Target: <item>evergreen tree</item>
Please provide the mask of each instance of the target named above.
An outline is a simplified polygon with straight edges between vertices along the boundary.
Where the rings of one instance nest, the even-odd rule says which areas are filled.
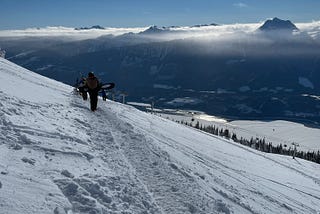
[[[231,137],[228,129],[225,129],[223,133],[223,136],[228,139],[230,139],[230,137]]]
[[[195,126],[196,129],[199,129],[200,125],[198,120]]]
[[[231,139],[235,142],[239,142],[238,141],[237,137],[235,133],[233,133],[231,138],[233,138]]]
[[[223,129],[221,128],[219,132],[219,136],[223,136]]]

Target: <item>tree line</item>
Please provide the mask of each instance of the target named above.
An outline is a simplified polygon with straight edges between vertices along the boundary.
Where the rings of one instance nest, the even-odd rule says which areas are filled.
[[[239,138],[235,133],[231,133],[228,128],[223,129],[212,125],[205,126],[199,123],[199,120],[195,125],[191,122],[189,123],[187,122],[177,120],[176,122],[195,128],[214,135],[223,137],[229,140],[231,139],[235,142],[252,148],[263,152],[291,156],[294,158],[296,157],[310,161],[320,164],[320,151],[315,152],[315,151],[309,152],[302,151],[298,151],[294,148],[289,147],[281,144],[273,145],[272,142],[266,142],[265,138],[260,138],[256,137],[256,138],[251,137],[251,139],[246,139],[242,137]]]

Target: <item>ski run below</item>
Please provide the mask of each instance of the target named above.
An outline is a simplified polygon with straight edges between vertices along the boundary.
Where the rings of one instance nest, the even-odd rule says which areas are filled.
[[[97,112],[90,112],[89,101],[83,101],[79,95],[74,94],[72,87],[41,76],[18,66],[4,59],[0,59],[0,214],[91,213],[160,213],[176,214],[183,213],[304,213],[320,213],[320,165],[300,159],[294,160],[290,157],[264,153],[240,145],[228,140],[202,132],[138,110],[132,107],[114,102],[99,100]]]
[[[275,146],[281,144],[293,148],[292,143],[298,143],[297,151],[306,151],[315,152],[320,151],[320,144],[319,140],[320,136],[320,129],[308,127],[302,124],[283,120],[268,121],[246,120],[235,120],[229,122],[223,119],[201,113],[195,114],[191,111],[183,111],[181,110],[163,113],[163,111],[159,110],[155,112],[158,116],[175,121],[192,123],[194,127],[198,121],[200,126],[214,126],[220,128],[227,129],[236,134],[238,138],[242,137],[248,140],[258,138],[263,139],[267,142],[271,142]]]

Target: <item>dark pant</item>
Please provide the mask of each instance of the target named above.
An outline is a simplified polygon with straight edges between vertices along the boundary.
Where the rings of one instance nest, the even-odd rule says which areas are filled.
[[[81,95],[83,99],[83,100],[87,100],[87,93],[84,87],[80,87],[78,88]]]
[[[98,95],[98,91],[96,90],[89,90],[90,99],[91,109],[93,111],[95,111],[97,109]]]

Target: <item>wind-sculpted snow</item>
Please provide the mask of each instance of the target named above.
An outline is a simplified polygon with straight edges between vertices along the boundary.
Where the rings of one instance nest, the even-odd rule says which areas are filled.
[[[170,214],[189,213],[314,213],[320,212],[320,166],[300,159],[293,160],[289,157],[262,153],[221,138],[215,137],[152,115],[139,111],[132,107],[110,101],[104,102],[100,99],[97,112],[92,113],[89,109],[89,103],[82,100],[80,96],[72,93],[72,88],[28,71],[5,60],[0,58],[1,81],[0,94],[0,213],[20,214],[67,213],[166,213]]]

